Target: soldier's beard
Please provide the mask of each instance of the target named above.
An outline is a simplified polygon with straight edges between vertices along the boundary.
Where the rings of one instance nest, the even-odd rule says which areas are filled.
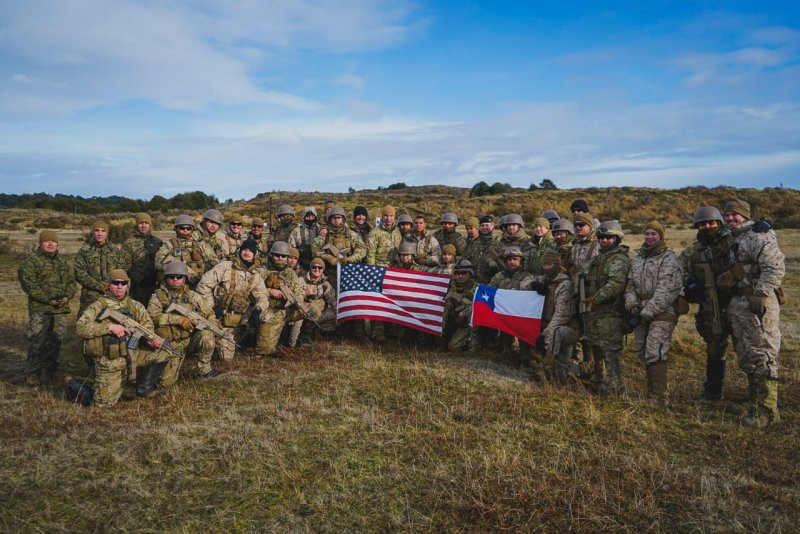
[[[697,235],[697,239],[702,242],[709,242],[714,240],[718,236],[721,231],[721,227],[717,226],[718,227],[708,227],[698,230]]]
[[[552,268],[548,270],[543,269],[543,273],[544,272],[546,277],[551,280],[555,278],[561,271],[561,266],[559,265],[557,266]]]

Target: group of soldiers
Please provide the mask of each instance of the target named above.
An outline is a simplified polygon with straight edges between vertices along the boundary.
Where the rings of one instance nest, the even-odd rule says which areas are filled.
[[[174,219],[175,236],[163,241],[152,234],[152,220],[146,212],[137,215],[131,237],[119,249],[108,242],[109,224],[100,220],[93,225],[90,242],[78,252],[72,270],[58,254],[58,235],[49,229],[40,232],[38,249],[19,268],[20,285],[28,295],[30,320],[27,381],[31,386],[53,379],[77,281],[81,288],[77,330],[94,377],[88,382],[73,384],[73,394],[87,404],[110,405],[119,400],[126,379],[135,382],[137,394],[144,397],[175,382],[186,356],[196,359],[193,375],[206,379],[220,373],[212,364],[214,357],[228,361],[247,350],[254,356],[279,355],[281,346],[308,347],[314,336],[329,335],[427,345],[453,351],[503,355],[527,370],[532,380],[587,385],[601,395],[625,395],[621,363],[624,335],[633,331],[637,354],[645,368],[648,398],[662,405],[667,399],[667,357],[678,317],[697,302],[696,326],[707,347],[707,372],[701,399],[722,400],[727,342],[732,337],[739,364],[748,377],[748,402],[735,408],[745,425],[762,428],[779,421],[777,388],[780,335],[778,325],[785,263],[769,220],[752,221],[748,202],[731,199],[722,211],[709,205],[697,209],[692,220],[698,238],[679,255],[666,245],[664,226],[655,220],[645,225],[644,243],[631,259],[622,227],[616,220],[597,221],[584,200],[574,201],[568,218],[548,209],[535,219],[529,236],[520,214],[505,214],[496,225],[493,215],[467,218],[464,235],[456,230],[460,219],[451,211],[438,218],[439,229],[430,231],[426,214],[398,215],[393,206],[384,206],[373,227],[366,207],[356,206],[349,221],[343,207],[326,204],[321,222],[314,207],[305,207],[298,222],[292,205],[279,206],[276,225],[267,231],[264,219],[254,218],[247,233],[242,216],[206,210],[199,224],[188,214]],[[383,322],[356,320],[335,327],[337,266],[354,263],[449,274],[452,280],[445,301],[443,335],[437,338]],[[471,326],[472,303],[478,283],[514,291],[534,291],[544,296],[540,335],[533,346],[493,329]]]

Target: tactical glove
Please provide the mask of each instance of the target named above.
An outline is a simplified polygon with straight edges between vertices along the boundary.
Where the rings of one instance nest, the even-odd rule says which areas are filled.
[[[190,319],[186,317],[179,317],[177,320],[177,324],[184,330],[189,332],[193,331],[195,327],[194,326]]]
[[[689,277],[684,288],[684,295],[688,302],[695,303],[701,303],[705,296],[705,288],[695,277]]]
[[[766,305],[767,297],[765,296],[753,295],[749,297],[749,308],[750,312],[758,316],[762,316],[766,310]]]
[[[652,322],[653,318],[650,315],[642,313],[638,316],[640,317],[642,322],[646,325],[648,325]]]
[[[642,311],[642,309],[641,305],[637,304],[630,308],[629,313],[631,315],[640,315]]]
[[[536,292],[541,295],[546,295],[547,291],[547,285],[543,283],[538,281],[533,281],[530,286],[530,289]]]
[[[629,315],[626,319],[626,323],[631,332],[638,326],[642,323],[642,316],[638,315]]]
[[[756,222],[752,225],[752,230],[757,233],[765,233],[772,229],[772,221],[768,219],[763,219]]]

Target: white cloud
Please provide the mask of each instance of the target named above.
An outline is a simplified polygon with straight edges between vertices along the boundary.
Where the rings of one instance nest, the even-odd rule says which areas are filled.
[[[362,89],[364,85],[364,81],[362,77],[350,73],[346,73],[336,78],[336,83],[340,85],[352,87],[356,89]]]

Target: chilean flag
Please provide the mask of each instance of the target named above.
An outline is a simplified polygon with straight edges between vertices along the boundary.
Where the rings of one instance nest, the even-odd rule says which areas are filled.
[[[474,295],[471,322],[471,326],[483,326],[502,331],[530,344],[534,345],[540,333],[540,326],[545,297],[534,291],[498,289],[490,286],[478,285]]]

